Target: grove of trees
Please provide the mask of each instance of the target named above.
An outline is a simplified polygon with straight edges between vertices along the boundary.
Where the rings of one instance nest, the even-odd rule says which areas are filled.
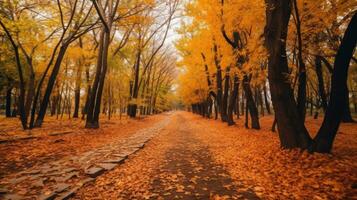
[[[167,110],[170,106],[171,88],[176,75],[175,68],[175,54],[165,42],[179,6],[179,0],[160,0],[156,1],[148,0],[94,0],[90,1],[82,0],[6,0],[0,2],[0,38],[1,42],[0,51],[0,90],[4,92],[3,98],[6,117],[19,117],[23,128],[30,129],[41,126],[47,115],[61,117],[65,114],[74,118],[81,118],[86,120],[86,128],[99,128],[99,113],[103,113],[109,118],[114,114],[120,114],[127,112],[130,117],[135,117],[137,112],[146,115]]]
[[[244,120],[245,128],[261,129],[260,116],[274,115],[273,132],[277,126],[281,147],[286,148],[299,148],[313,152],[331,153],[334,140],[341,122],[354,122],[352,114],[357,113],[357,57],[355,51],[357,36],[357,1],[327,0],[196,0],[192,1],[164,0],[0,0],[0,79],[1,105],[7,117],[18,117],[24,130],[42,126],[46,116],[83,118],[86,128],[98,128],[100,115],[105,114],[109,119],[115,114],[120,116],[124,114],[132,118],[170,110],[178,100],[193,112],[208,118],[219,119],[233,126],[237,120]],[[323,123],[314,138],[305,126],[306,115],[323,118]],[[176,50],[167,44],[171,39],[170,34],[174,28],[179,38],[175,43]],[[179,26],[174,22],[183,15]]]
[[[179,31],[181,38],[176,44],[182,58],[178,64],[183,72],[180,78],[179,94],[183,102],[190,106],[190,110],[205,117],[219,119],[231,125],[235,124],[234,118],[238,119],[245,114],[245,126],[260,130],[259,116],[274,113],[276,119],[272,125],[272,131],[277,126],[281,147],[286,148],[299,148],[314,152],[326,153],[331,151],[332,147],[340,122],[354,122],[351,109],[353,104],[356,113],[356,56],[355,51],[357,36],[357,3],[353,1],[325,0],[310,1],[296,0],[254,0],[250,1],[238,0],[197,0],[187,4],[184,10],[189,19],[183,21]],[[320,129],[314,138],[311,137],[304,124],[307,113],[317,118],[320,113],[324,118]]]

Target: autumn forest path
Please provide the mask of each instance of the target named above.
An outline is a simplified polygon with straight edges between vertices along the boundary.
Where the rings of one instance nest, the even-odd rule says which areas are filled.
[[[198,134],[203,134],[205,130],[197,127],[180,112],[176,112],[171,115],[169,124],[164,128],[160,132],[155,138],[146,145],[144,149],[135,154],[132,158],[128,160],[121,166],[98,178],[96,182],[92,183],[81,189],[75,198],[78,199],[92,199],[96,198],[103,199],[207,199],[219,199],[220,197],[232,199],[259,199],[252,191],[243,191],[238,192],[239,185],[232,180],[229,174],[222,165],[215,163],[207,146],[195,136]]]
[[[199,139],[197,134],[204,134],[205,129],[195,124],[187,113],[181,112],[162,113],[158,120],[149,122],[146,127],[140,128],[135,132],[125,137],[113,138],[113,140],[79,154],[72,155],[42,163],[23,169],[15,173],[10,173],[0,178],[0,198],[5,199],[66,199],[70,198],[87,199],[155,199],[159,198],[170,199],[209,199],[223,197],[256,199],[257,197],[251,190],[247,190],[238,192],[239,184],[233,181],[223,166],[215,162],[207,145]],[[121,133],[114,127],[111,131]]]
[[[238,186],[234,184],[228,172],[220,165],[214,162],[207,146],[204,145],[199,139],[195,137],[195,134],[204,134],[204,130],[199,130],[192,126],[192,122],[189,121],[181,115],[178,115],[174,121],[176,127],[172,127],[167,137],[173,145],[165,154],[165,163],[162,168],[160,168],[155,176],[153,187],[154,192],[168,199],[209,199],[221,197],[237,198],[240,197],[247,199],[254,199],[257,197],[251,192],[246,192],[238,194],[234,187]],[[172,175],[173,179],[169,181],[166,179],[160,179],[160,176],[166,173]]]

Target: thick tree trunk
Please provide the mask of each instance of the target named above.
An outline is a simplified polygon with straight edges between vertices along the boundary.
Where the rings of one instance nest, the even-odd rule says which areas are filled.
[[[284,148],[292,148],[299,147],[306,150],[310,145],[311,140],[298,111],[293,95],[293,91],[289,79],[286,75],[289,73],[286,51],[286,42],[288,29],[288,25],[291,13],[291,1],[281,0],[266,0],[267,5],[266,12],[267,23],[265,29],[265,45],[268,50],[269,55],[268,70],[268,75],[272,99],[273,105],[275,112],[281,146]]]
[[[356,46],[357,38],[357,14],[355,13],[351,21],[348,26],[343,38],[335,59],[333,72],[332,76],[331,91],[330,99],[325,115],[323,123],[314,141],[313,151],[324,153],[329,153],[331,151],[336,134],[340,124],[343,113],[343,109],[342,111],[341,106],[342,104],[343,106],[348,98],[347,85],[347,80],[349,65],[351,59]]]
[[[97,66],[94,81],[91,88],[90,95],[88,103],[87,112],[86,124],[85,127],[88,128],[98,128],[99,126],[99,122],[95,122],[94,117],[94,112],[96,103],[97,93],[99,86],[100,79],[100,75],[102,72],[103,65],[102,63],[104,47],[104,37],[105,31],[103,27],[100,34],[98,53],[97,62]]]
[[[101,103],[102,98],[102,94],[104,86],[105,78],[107,70],[107,62],[108,52],[110,40],[110,30],[105,30],[103,27],[101,34],[100,42],[100,46],[98,54],[97,70],[92,88],[90,102],[88,108],[86,123],[85,127],[88,128],[99,128],[99,119]]]

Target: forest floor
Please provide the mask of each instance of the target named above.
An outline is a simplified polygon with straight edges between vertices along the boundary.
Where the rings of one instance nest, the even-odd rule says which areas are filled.
[[[45,133],[40,138],[13,142],[7,142],[0,144],[0,176],[9,176],[13,173],[22,171],[34,165],[40,165],[53,159],[58,160],[105,146],[114,141],[129,137],[139,130],[147,130],[161,121],[167,121],[157,132],[155,136],[145,144],[144,148],[129,156],[125,162],[106,172],[77,191],[73,199],[261,199],[357,199],[357,194],[357,124],[342,124],[336,138],[333,154],[311,154],[297,150],[281,150],[279,146],[278,135],[270,131],[273,118],[269,116],[260,118],[262,130],[243,129],[243,120],[239,120],[237,125],[229,127],[221,122],[180,111],[169,114],[163,114],[152,116],[139,120],[131,120],[102,122],[102,128],[94,131],[82,129],[79,120],[76,125],[64,121],[73,132],[65,135],[49,136]],[[316,133],[321,123],[321,119],[315,120],[308,116],[306,125],[311,133]],[[54,122],[44,126],[44,132],[49,132],[52,126],[59,127],[58,123]]]
[[[127,137],[133,134],[138,130],[150,127],[155,123],[163,119],[165,115],[153,115],[155,116],[146,117],[142,119],[128,119],[124,118],[120,120],[115,118],[111,120],[103,118],[100,124],[101,128],[96,130],[84,129],[84,121],[79,119],[57,119],[54,117],[47,117],[42,127],[38,129],[34,129],[30,131],[23,131],[18,119],[0,119],[0,137],[4,142],[0,142],[0,177],[11,173],[18,172],[36,165],[47,162],[61,159],[67,156],[73,156],[100,147],[113,141]],[[28,137],[30,139],[18,139]]]

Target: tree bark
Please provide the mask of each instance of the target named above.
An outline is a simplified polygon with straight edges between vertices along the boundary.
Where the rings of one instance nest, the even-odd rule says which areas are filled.
[[[288,29],[288,25],[291,13],[291,1],[281,0],[266,0],[266,16],[267,20],[265,30],[265,45],[268,50],[269,55],[268,70],[268,75],[272,99],[273,105],[275,112],[281,146],[284,148],[294,148],[298,147],[306,150],[310,145],[311,139],[302,121],[293,96],[293,92],[288,76],[289,72],[286,51],[286,42]]]
[[[349,65],[351,59],[353,55],[354,50],[356,46],[357,38],[357,14],[355,13],[346,30],[338,51],[335,59],[333,72],[332,76],[331,91],[330,99],[325,115],[323,123],[314,141],[313,151],[317,152],[326,153],[331,152],[334,140],[342,118],[343,112],[340,106],[344,104],[348,98],[347,91],[347,81]]]
[[[102,96],[102,95],[108,63],[107,64],[108,58],[107,60],[110,40],[110,30],[107,30],[103,28],[101,34],[101,38],[99,51],[98,53],[97,72],[95,76],[95,80],[92,87],[91,95],[86,122],[86,128],[99,128],[99,119]]]

